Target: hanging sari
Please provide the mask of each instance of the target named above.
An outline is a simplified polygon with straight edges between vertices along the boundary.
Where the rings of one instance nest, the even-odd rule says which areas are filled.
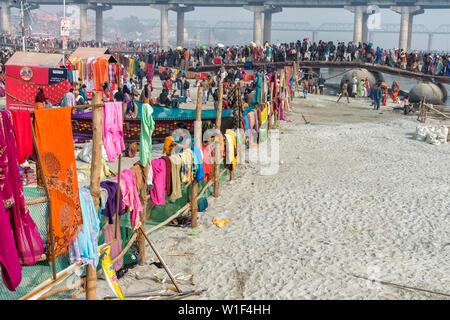
[[[65,254],[69,252],[69,245],[78,232],[78,228],[82,223],[82,216],[79,197],[72,129],[71,118],[71,107],[55,108],[35,111],[35,125],[37,145],[39,151],[51,201],[51,210],[52,216],[55,252],[55,257],[61,254]],[[48,242],[48,249],[50,246],[50,236]],[[59,125],[55,127],[55,122]],[[50,249],[47,254],[51,254]]]
[[[25,265],[31,265],[36,263],[41,257],[44,252],[44,246],[37,227],[35,223],[32,219],[26,206],[23,194],[23,187],[19,172],[18,163],[16,142],[14,136],[12,117],[9,111],[0,111],[0,191],[4,207],[9,215],[11,226],[14,232],[16,247],[20,262]]]

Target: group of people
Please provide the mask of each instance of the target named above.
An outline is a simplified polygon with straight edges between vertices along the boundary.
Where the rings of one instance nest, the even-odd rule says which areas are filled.
[[[398,97],[400,90],[400,85],[395,81],[393,81],[390,92],[388,87],[384,81],[377,81],[372,87],[367,78],[358,80],[355,76],[352,80],[352,86],[350,89],[350,80],[345,80],[341,86],[341,91],[336,102],[338,103],[342,97],[345,97],[348,103],[350,103],[349,97],[352,96],[356,98],[367,98],[372,100],[373,110],[379,110],[381,105],[387,106],[388,97],[390,97],[394,103],[403,104],[403,110],[405,115],[411,113],[411,108],[408,95],[407,94],[401,102]],[[351,88],[351,94],[348,92]]]
[[[201,46],[189,49],[180,47],[174,49],[162,50],[157,44],[148,42],[140,43],[131,41],[110,43],[106,42],[100,43],[93,41],[82,41],[74,39],[69,40],[68,49],[73,50],[80,46],[89,47],[108,47],[113,51],[130,52],[130,54],[143,54],[147,63],[151,63],[156,67],[162,66],[167,67],[180,67],[184,69],[190,66],[199,66],[215,64],[233,64],[245,62],[273,62],[314,60],[315,61],[360,61],[390,66],[430,74],[450,76],[450,53],[435,53],[420,51],[408,52],[402,48],[386,49],[376,47],[371,43],[365,43],[322,41],[314,42],[307,38],[294,42],[277,44],[266,43],[259,47],[254,44],[226,46],[219,44],[214,47]],[[27,37],[26,42],[36,50],[54,52],[54,49],[62,48],[61,40],[36,38]],[[21,43],[21,38],[17,36],[4,35],[0,37],[0,43],[15,45]]]

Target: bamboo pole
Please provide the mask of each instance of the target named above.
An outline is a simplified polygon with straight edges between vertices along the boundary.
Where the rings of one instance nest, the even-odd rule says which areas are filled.
[[[103,126],[102,119],[103,109],[95,107],[94,106],[92,114],[93,133],[92,142],[92,156],[90,180],[90,192],[94,202],[95,212],[98,212],[100,201],[100,181],[102,165],[102,145],[103,143],[102,138]],[[86,300],[96,300],[97,276],[95,270],[89,265],[86,266]],[[93,92],[93,105],[103,106],[102,101],[102,95],[98,92]]]
[[[55,285],[61,282],[69,276],[84,264],[82,262],[78,262],[78,263],[71,265],[67,268],[61,271],[56,275],[56,279],[49,279],[43,282],[30,292],[18,300],[35,300],[47,292]]]
[[[198,88],[197,98],[196,115],[196,119],[194,127],[194,146],[201,150],[202,128],[201,124],[202,124],[201,118],[202,104],[202,98],[203,90],[200,85]],[[191,225],[193,228],[197,227],[198,203],[197,199],[198,189],[198,181],[194,178],[191,191],[191,210],[192,218]]]
[[[270,131],[272,128],[272,113],[271,115],[273,108],[273,90],[274,86],[272,84],[271,79],[269,79],[268,87],[270,91],[269,105],[268,114],[268,127]]]
[[[121,153],[118,158],[118,173],[116,199],[115,198],[116,202],[115,223],[115,235],[114,239],[118,239],[118,234],[120,231],[119,209],[120,204],[121,206],[120,200],[121,190],[120,192],[121,173],[122,157]]]
[[[223,142],[221,131],[222,110],[223,104],[223,83],[219,83],[219,91],[218,104],[216,112],[216,129],[218,130],[219,136],[216,136],[215,138],[214,159],[213,169],[214,183],[214,196],[215,198],[219,197],[219,178],[220,180],[219,171],[220,160],[222,156],[221,152],[222,150],[222,140]]]
[[[180,287],[178,285],[175,279],[170,270],[165,263],[163,259],[156,248],[147,236],[145,232],[143,231],[141,227],[139,227],[139,229],[142,235],[144,236],[151,248],[154,252],[158,259],[160,261],[164,268],[166,272],[169,276],[172,282],[176,288],[179,293],[182,293],[182,291]]]
[[[146,261],[145,242],[145,238],[141,235],[143,234],[139,234],[137,239],[138,243],[138,250],[140,254],[141,258],[141,260],[138,265],[144,265]],[[141,226],[145,233],[146,229],[146,212],[148,204],[148,199],[147,194],[145,199],[140,199],[143,204],[144,211],[142,211],[140,215],[140,219],[142,223]],[[149,166],[148,162],[145,169],[148,173]],[[143,187],[146,188],[146,186]]]
[[[279,99],[278,98],[280,94],[280,87],[277,83],[278,77],[278,73],[279,72],[275,71],[274,85],[277,89],[276,95],[274,97],[277,101],[278,103]],[[279,120],[279,104],[275,113],[274,111],[274,123]]]
[[[28,206],[37,204],[46,203],[48,202],[48,198],[46,197],[37,197],[39,198],[29,199],[25,200],[25,204]]]
[[[33,145],[37,158],[36,164],[39,168],[41,173],[45,192],[48,200],[48,228],[50,235],[50,249],[52,266],[52,270],[53,280],[56,280],[56,259],[55,255],[54,236],[54,232],[52,212],[51,203],[51,199],[49,195],[48,187],[41,159],[39,150],[37,144],[36,136],[32,118],[30,118],[30,122],[32,133],[32,141]]]

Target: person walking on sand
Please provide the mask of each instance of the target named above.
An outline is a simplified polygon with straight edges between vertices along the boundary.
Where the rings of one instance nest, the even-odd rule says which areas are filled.
[[[379,110],[383,94],[382,93],[381,83],[379,82],[374,90],[374,110]]]
[[[343,84],[341,88],[341,94],[340,92],[337,102],[338,104],[343,95],[344,96],[347,98],[347,102],[350,103],[349,98],[348,90],[349,80],[346,80]]]
[[[320,96],[321,95],[323,95],[323,92],[326,80],[321,73],[318,81],[319,87]]]
[[[305,100],[307,98],[308,88],[308,81],[305,79],[303,79],[302,84],[303,92],[303,96]]]

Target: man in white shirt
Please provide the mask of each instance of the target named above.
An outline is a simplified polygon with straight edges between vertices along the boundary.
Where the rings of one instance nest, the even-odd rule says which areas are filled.
[[[70,88],[69,92],[67,92],[64,96],[64,101],[63,106],[74,107],[75,105],[75,97],[73,93],[74,89],[72,88]]]

